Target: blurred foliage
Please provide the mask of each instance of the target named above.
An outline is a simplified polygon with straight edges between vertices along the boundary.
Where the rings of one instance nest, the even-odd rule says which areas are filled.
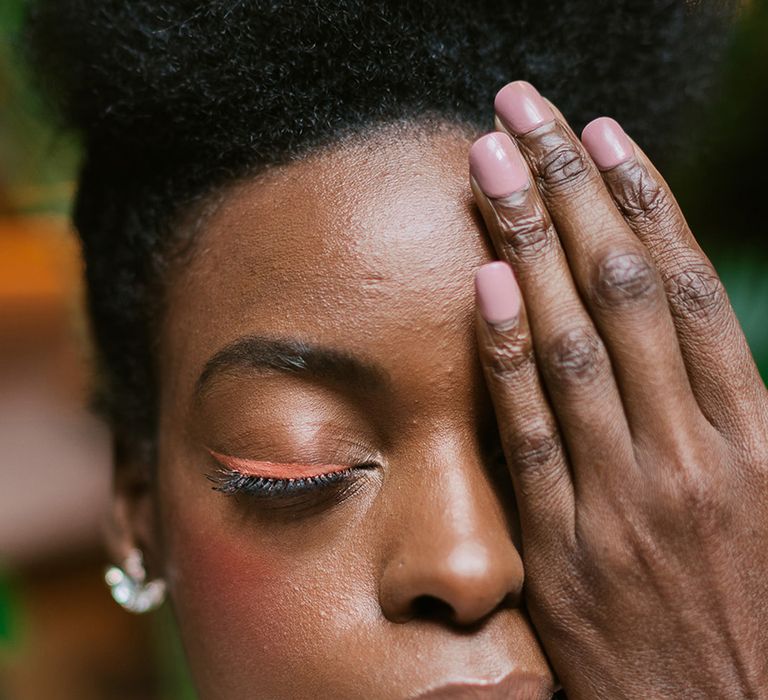
[[[156,654],[161,666],[161,672],[162,696],[174,700],[196,700],[196,694],[188,671],[183,649],[169,605],[165,604],[155,614],[155,642]]]
[[[53,127],[47,118],[42,102],[33,88],[23,65],[18,48],[22,14],[23,0],[0,0],[0,211],[19,211],[23,213],[54,212],[65,212],[69,209],[78,156],[78,150],[75,139]]]
[[[726,289],[747,338],[764,381],[768,383],[768,259],[735,252],[721,252],[712,258]]]
[[[0,653],[8,650],[12,650],[18,643],[19,639],[19,617],[20,607],[18,598],[13,580],[9,577],[0,573]]]

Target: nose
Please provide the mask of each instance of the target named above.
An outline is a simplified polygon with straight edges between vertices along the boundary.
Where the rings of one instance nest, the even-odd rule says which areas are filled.
[[[469,473],[465,470],[449,475],[444,471],[438,475],[429,494],[423,497],[407,489],[410,509],[391,514],[400,519],[399,536],[384,567],[379,588],[380,604],[386,619],[401,623],[416,619],[430,619],[457,626],[470,626],[481,621],[499,607],[519,605],[524,576],[521,558],[513,542],[504,510],[488,478],[482,473]]]

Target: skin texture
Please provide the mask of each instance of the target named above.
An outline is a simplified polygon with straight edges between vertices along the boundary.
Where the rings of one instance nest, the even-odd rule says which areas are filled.
[[[391,129],[271,171],[228,191],[201,231],[187,260],[173,272],[160,344],[161,422],[156,482],[122,504],[135,542],[145,551],[151,575],[165,577],[195,680],[202,698],[405,698],[449,682],[494,680],[515,671],[523,675],[515,698],[547,698],[554,687],[549,667],[521,606],[522,562],[514,544],[518,534],[511,483],[500,452],[490,399],[484,386],[474,333],[473,272],[493,255],[467,186],[466,155],[471,139],[454,128],[430,134]],[[364,472],[355,491],[339,504],[273,504],[214,491],[207,476],[218,469],[208,450],[247,459],[327,465],[375,461],[377,466]],[[240,337],[257,334],[334,347],[376,364],[384,385],[373,390],[360,382],[241,367],[212,374],[197,398],[194,389],[208,359]]]
[[[158,465],[151,481],[126,463],[119,470],[116,516],[128,545],[144,549],[152,576],[164,576],[202,698],[407,698],[447,682],[491,680],[518,671],[516,698],[549,697],[555,685],[547,656],[569,699],[763,697],[768,684],[765,534],[768,529],[768,397],[716,274],[696,244],[662,179],[635,145],[633,158],[600,172],[556,110],[550,120],[519,134],[497,114],[497,125],[521,152],[532,184],[505,197],[487,197],[473,176],[471,186],[490,239],[473,207],[466,172],[471,138],[456,129],[378,131],[265,173],[224,193],[184,262],[171,272],[158,352],[161,393]],[[269,500],[227,493],[220,468],[291,470],[361,466],[352,485],[334,498]],[[266,347],[264,337],[332,348],[372,364],[374,370],[315,376],[295,362],[256,363],[252,356]],[[471,284],[476,269],[498,256],[514,267],[523,303],[479,304],[479,309],[520,309],[518,317],[489,325],[477,310]],[[244,352],[237,339],[257,337]],[[524,596],[536,633],[522,610]]]

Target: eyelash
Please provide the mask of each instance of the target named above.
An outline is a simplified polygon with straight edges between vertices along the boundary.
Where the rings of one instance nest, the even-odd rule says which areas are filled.
[[[361,471],[375,469],[378,465],[371,463],[362,463],[341,470],[309,477],[287,478],[264,477],[244,474],[231,468],[220,466],[215,473],[205,475],[214,485],[213,490],[228,495],[242,494],[251,497],[273,500],[287,499],[294,497],[308,496],[335,489],[340,492],[338,500],[342,500],[350,494],[348,490]],[[492,461],[493,468],[506,473],[506,460],[500,448]]]
[[[308,477],[291,478],[277,478],[248,475],[226,468],[221,468],[215,473],[207,476],[215,484],[212,489],[229,495],[241,493],[246,495],[273,498],[304,495],[335,486],[347,484],[356,476],[355,471],[372,468],[368,463],[351,467],[331,473]]]

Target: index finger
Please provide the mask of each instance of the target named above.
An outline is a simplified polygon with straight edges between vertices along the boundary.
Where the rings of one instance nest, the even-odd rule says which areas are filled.
[[[481,363],[494,406],[500,434],[515,490],[522,528],[524,545],[532,539],[558,538],[565,532],[572,532],[575,517],[574,490],[565,449],[558,427],[538,374],[526,313],[520,291],[511,268],[506,262],[496,261],[482,266],[476,274],[475,281],[478,306],[477,331]]]

